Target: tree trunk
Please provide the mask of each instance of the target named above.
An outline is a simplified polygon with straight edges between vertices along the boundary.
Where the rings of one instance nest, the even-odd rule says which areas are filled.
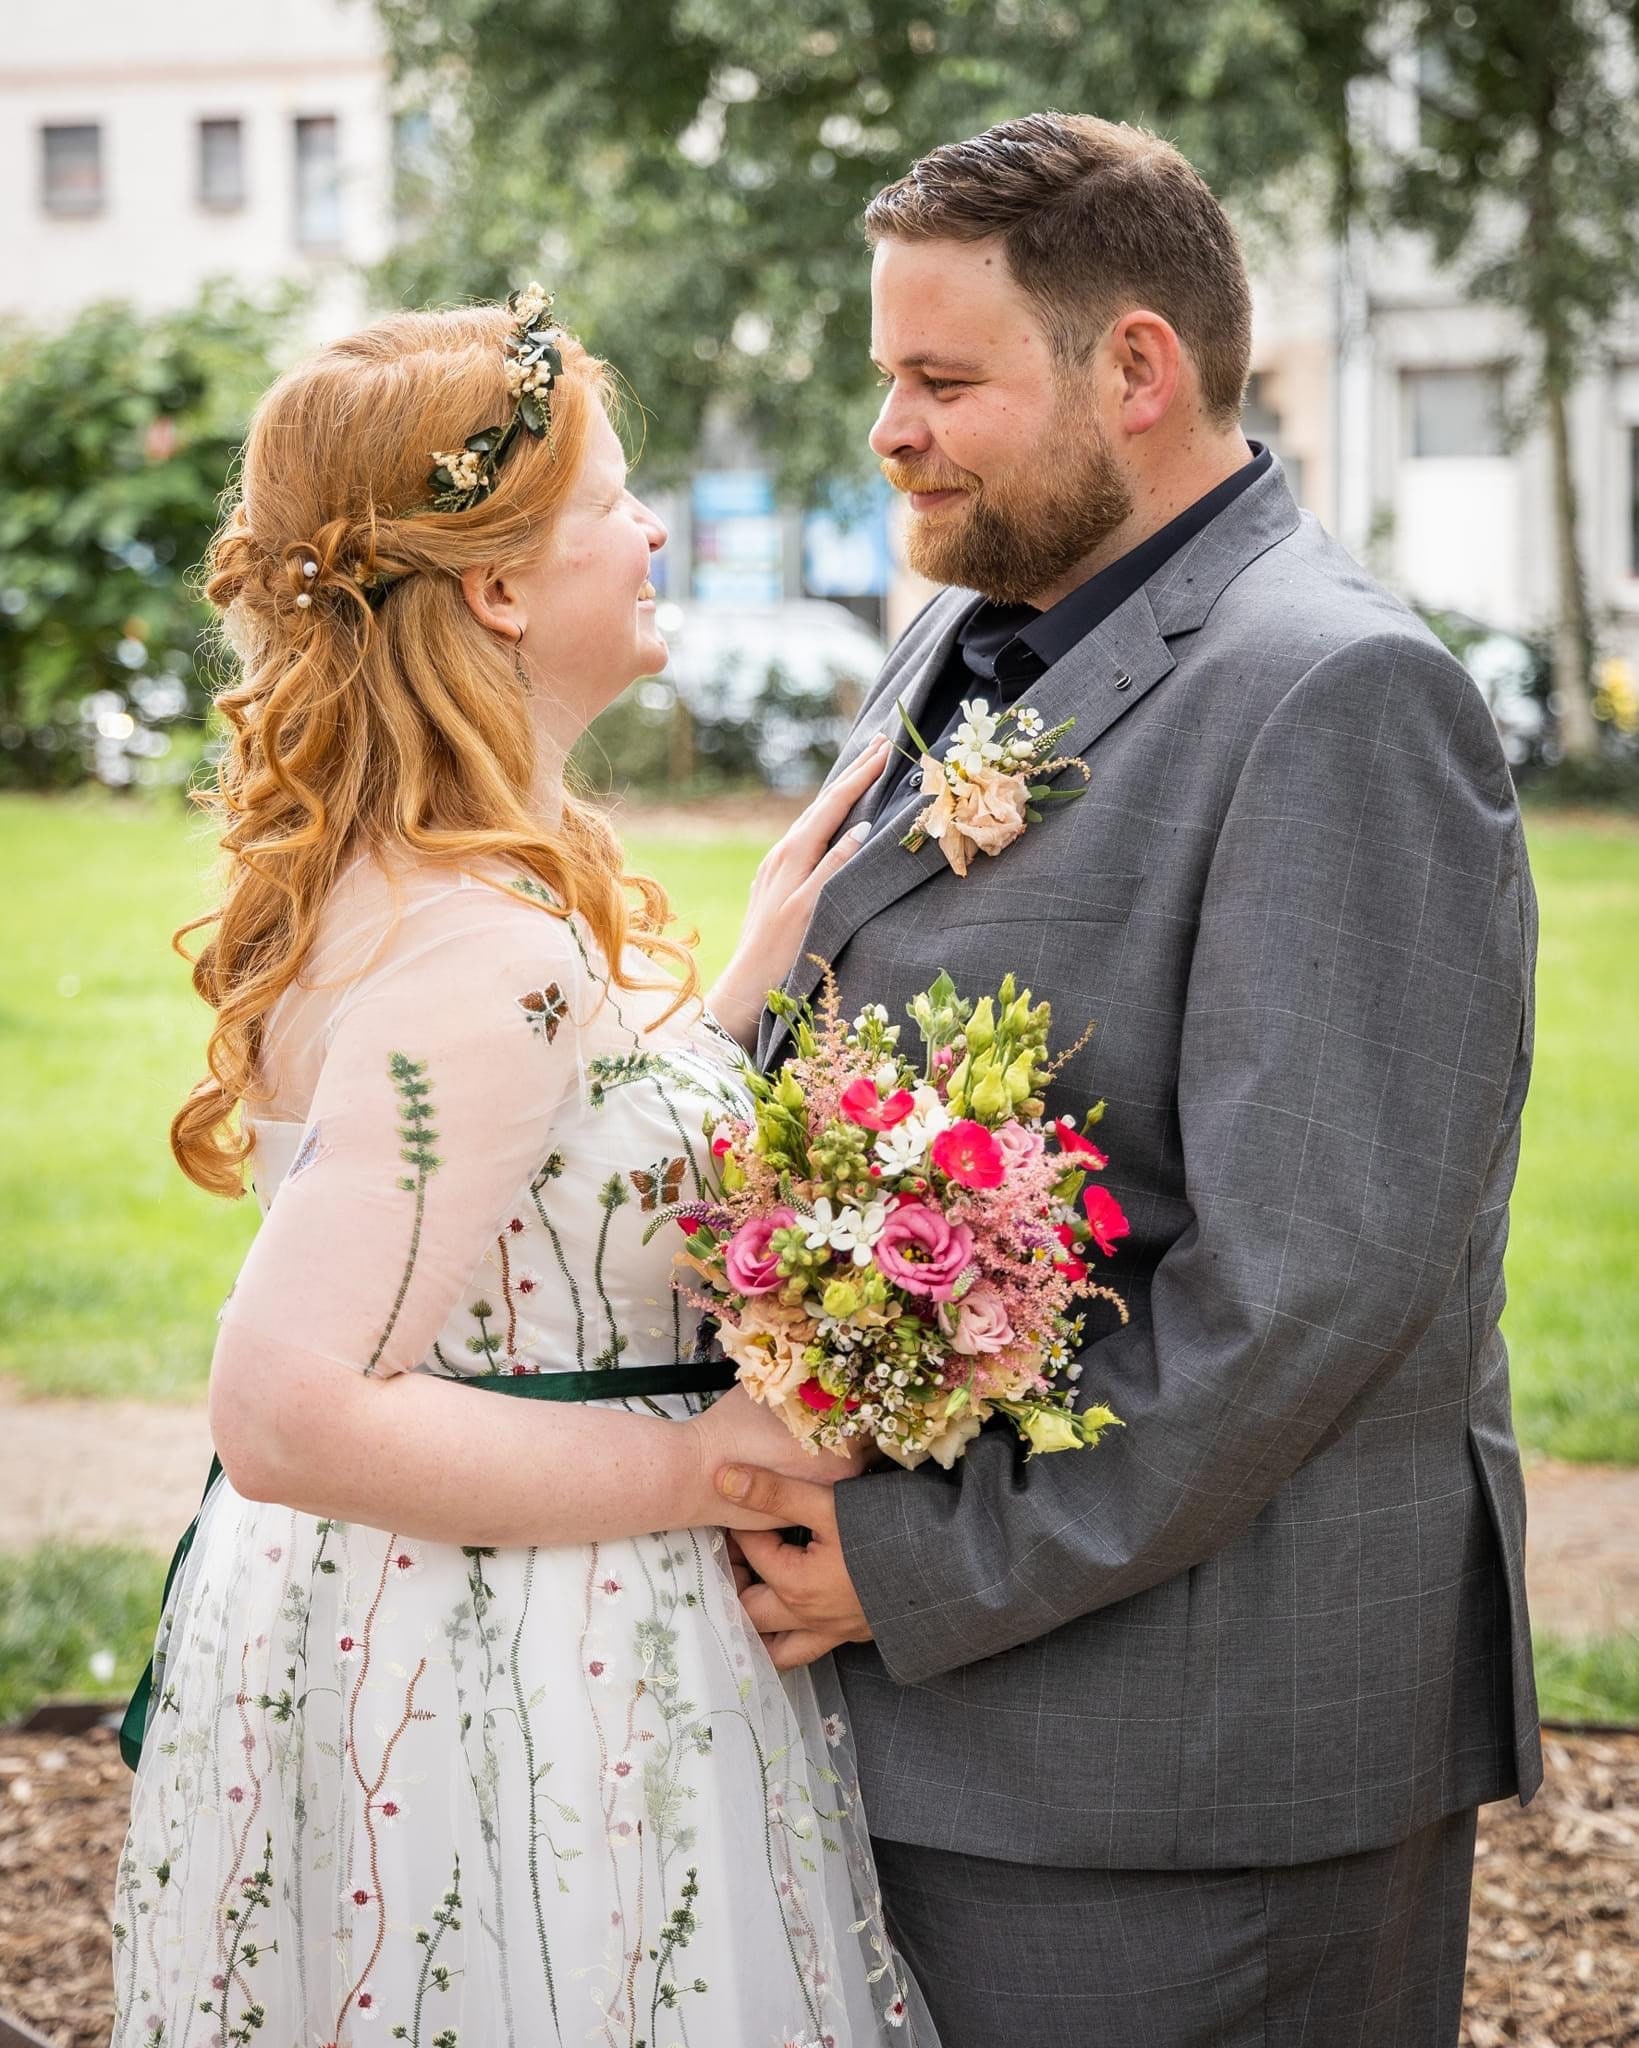
[[[1591,638],[1578,541],[1576,489],[1572,470],[1565,389],[1559,380],[1550,378],[1545,399],[1553,463],[1554,519],[1558,581],[1558,599],[1553,637],[1553,676],[1560,743],[1567,758],[1590,760],[1598,749],[1589,670]]]

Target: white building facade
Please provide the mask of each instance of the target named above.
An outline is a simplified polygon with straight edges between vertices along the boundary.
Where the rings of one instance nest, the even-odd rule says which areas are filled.
[[[149,311],[185,303],[207,280],[226,276],[253,288],[296,277],[313,289],[313,330],[327,333],[354,320],[363,303],[355,266],[379,258],[391,237],[392,139],[387,70],[376,15],[367,0],[169,0],[136,7],[127,0],[54,0],[48,5],[8,10],[0,64],[0,312],[50,326],[95,298],[122,297]]]
[[[1272,441],[1293,471],[1301,500],[1386,582],[1414,601],[1546,642],[1560,602],[1554,492],[1549,434],[1536,396],[1536,345],[1515,313],[1469,295],[1461,268],[1438,269],[1420,237],[1356,233],[1344,250],[1320,235],[1290,237],[1277,254],[1251,238],[1255,275],[1254,355],[1247,430]],[[1583,571],[1599,654],[1639,673],[1639,302],[1637,297],[1601,339],[1570,398],[1569,427]],[[1403,77],[1363,99],[1362,128],[1404,146],[1417,118],[1415,94]],[[1501,202],[1482,232],[1492,248],[1516,226]]]

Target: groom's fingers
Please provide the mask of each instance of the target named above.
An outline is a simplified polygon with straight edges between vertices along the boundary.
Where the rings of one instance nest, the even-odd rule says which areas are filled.
[[[801,1571],[807,1559],[807,1551],[787,1542],[780,1530],[770,1531],[742,1531],[742,1535],[751,1537],[745,1554],[758,1581],[764,1585],[778,1587],[783,1583],[788,1592],[794,1582],[794,1575]]]
[[[787,1478],[764,1468],[731,1465],[721,1468],[716,1475],[717,1488],[727,1498],[755,1512],[777,1518],[781,1526],[798,1526],[835,1535],[835,1509],[832,1488],[818,1483]],[[756,1555],[745,1543],[746,1532],[741,1532],[741,1542],[756,1565]]]
[[[765,1647],[777,1671],[789,1671],[813,1663],[837,1647],[838,1639],[810,1631],[795,1630],[764,1639]]]
[[[771,1587],[765,1584],[754,1583],[741,1591],[741,1603],[748,1619],[762,1636],[802,1629],[805,1623]]]

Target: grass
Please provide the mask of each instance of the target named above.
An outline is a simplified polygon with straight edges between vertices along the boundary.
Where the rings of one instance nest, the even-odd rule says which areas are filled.
[[[26,1553],[0,1553],[0,1726],[23,1716],[38,1701],[54,1697],[127,1697],[151,1651],[166,1563],[144,1551],[105,1545],[72,1546],[52,1543]]]
[[[151,1653],[166,1561],[145,1551],[116,1546],[49,1543],[26,1553],[0,1554],[0,1727],[24,1716],[39,1701],[56,1697],[125,1699]],[[1639,1632],[1630,1632],[1578,1642],[1539,1635],[1535,1649],[1541,1711],[1546,1720],[1639,1724]]]
[[[211,848],[174,808],[89,799],[50,801],[0,799],[0,870],[9,884],[0,932],[0,1064],[6,1099],[0,1165],[0,1368],[39,1392],[191,1397],[203,1386],[217,1311],[254,1224],[252,1207],[217,1203],[182,1181],[167,1153],[167,1120],[200,1068],[206,1018],[166,940],[174,924],[207,899]],[[1519,1433],[1531,1448],[1572,1459],[1639,1463],[1639,1042],[1639,833],[1631,825],[1542,813],[1529,821],[1542,913],[1537,1062],[1513,1221],[1508,1319]],[[660,876],[702,934],[702,966],[708,980],[731,946],[761,844],[744,839],[657,842],[632,834],[633,862]]]
[[[1540,909],[1536,1059],[1525,1119],[1521,1170],[1513,1206],[1507,1272],[1510,1299],[1504,1326],[1510,1344],[1517,1425],[1523,1442],[1574,1461],[1639,1464],[1639,995],[1639,830],[1621,821],[1527,813],[1527,826]]]
[[[1545,1719],[1639,1726],[1639,1632],[1629,1630],[1619,1635],[1574,1641],[1539,1635],[1533,1644],[1541,1712]]]

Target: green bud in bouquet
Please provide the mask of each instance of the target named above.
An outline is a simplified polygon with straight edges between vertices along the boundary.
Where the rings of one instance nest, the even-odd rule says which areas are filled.
[[[972,1076],[972,1059],[965,1055],[952,1070],[947,1081],[947,1102],[952,1114],[959,1117],[966,1114],[969,1087]]]
[[[805,1107],[805,1096],[799,1083],[788,1067],[781,1071],[775,1090],[775,1099],[782,1108],[793,1113],[801,1113]]]
[[[1013,1098],[1006,1070],[998,1066],[989,1056],[980,1068],[976,1068],[974,1082],[968,1093],[968,1105],[973,1115],[986,1124],[1005,1121],[1012,1112]]]
[[[1016,992],[1016,982],[1014,973],[1010,972],[1005,975],[998,992],[998,999],[1005,1008],[1013,1002]]]
[[[1096,1446],[1106,1429],[1125,1427],[1119,1417],[1109,1408],[1102,1404],[1092,1404],[1075,1414],[1073,1418],[1080,1443],[1088,1447]]]
[[[1009,1031],[1021,1039],[1031,1034],[1034,1016],[1031,1004],[1031,992],[1027,990],[1010,1002],[1005,1013],[1005,1022]]]
[[[723,1154],[718,1161],[718,1175],[724,1194],[732,1195],[741,1191],[747,1186],[747,1175],[732,1151]]]
[[[864,1303],[863,1289],[851,1280],[837,1279],[828,1283],[822,1296],[822,1304],[826,1315],[835,1318],[845,1318],[856,1313]]]
[[[992,999],[987,996],[978,1001],[968,1022],[965,1035],[969,1056],[979,1054],[993,1045],[996,1034],[995,1014]]]
[[[1036,1064],[1033,1051],[1027,1048],[1016,1057],[1006,1071],[1006,1083],[1010,1104],[1014,1109],[1022,1106],[1031,1096],[1035,1088]]]

